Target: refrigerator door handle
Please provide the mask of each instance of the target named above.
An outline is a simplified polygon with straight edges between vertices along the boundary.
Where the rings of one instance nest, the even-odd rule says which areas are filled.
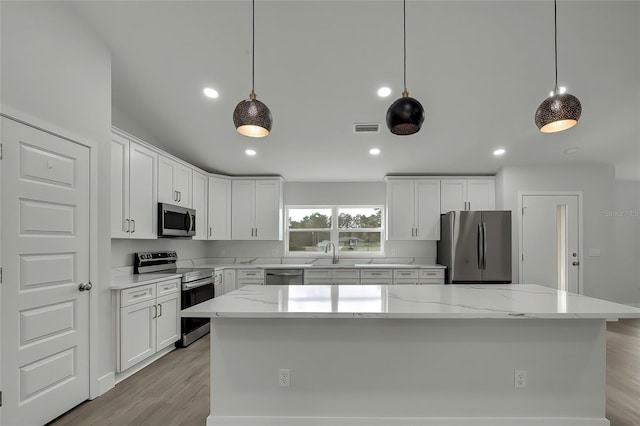
[[[487,246],[486,226],[486,222],[482,222],[482,239],[483,243],[482,260],[482,269],[486,269]]]
[[[482,269],[484,253],[483,252],[484,244],[483,246],[482,224],[480,223],[478,224],[477,233],[477,257],[478,269]]]

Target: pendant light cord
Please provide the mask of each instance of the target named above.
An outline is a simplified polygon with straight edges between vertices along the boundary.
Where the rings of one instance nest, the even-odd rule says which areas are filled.
[[[255,0],[252,0],[252,91],[250,95],[251,99],[255,99],[255,90],[254,92],[255,85]]]
[[[403,59],[404,57],[403,64],[403,76],[404,88],[404,92],[407,92],[406,85],[406,0],[403,0]]]
[[[558,1],[554,0],[554,50],[555,56],[554,60],[555,66],[555,80],[554,95],[558,95],[558,67],[557,62],[558,58],[557,49],[557,2]]]

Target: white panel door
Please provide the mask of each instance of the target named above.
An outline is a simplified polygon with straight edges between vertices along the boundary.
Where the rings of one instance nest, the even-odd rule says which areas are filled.
[[[208,239],[213,240],[231,240],[231,193],[232,189],[230,180],[217,178],[209,176],[208,218]]]
[[[89,282],[89,149],[77,144],[2,117],[3,164],[2,169],[2,249],[3,256],[2,315],[2,370],[3,389],[2,425],[43,425],[89,397],[89,291],[79,291],[79,284]]]
[[[579,264],[580,260],[579,245],[579,204],[578,195],[522,195],[522,206],[521,237],[520,270],[521,274],[520,282],[526,284],[537,284],[579,293]]]
[[[466,210],[465,203],[467,200],[467,179],[443,179],[441,182],[441,204],[440,202],[441,213],[446,213],[449,211],[453,211]]]
[[[181,294],[178,292],[164,296],[158,297],[157,301],[156,333],[156,352],[166,347],[173,345],[176,341],[180,339],[180,328]]]
[[[255,184],[255,228],[254,237],[259,240],[278,240],[282,239],[281,226],[282,217],[280,181],[276,180],[257,180]]]
[[[111,238],[129,238],[130,225],[129,216],[129,149],[129,140],[114,134],[111,143]]]
[[[153,239],[157,238],[157,197],[156,176],[158,160],[158,155],[154,152],[134,142],[130,142],[129,187],[130,206],[129,219],[131,220],[129,238],[148,239]]]
[[[415,240],[440,240],[440,181],[435,179],[430,180],[415,180],[416,225]]]
[[[232,180],[232,240],[250,240],[254,239],[254,232],[255,190],[255,180]]]
[[[194,240],[206,240],[208,236],[207,231],[207,218],[208,214],[207,210],[208,184],[208,180],[207,176],[193,170],[193,188],[192,206],[196,213],[196,223]]]
[[[388,235],[388,240],[413,240],[415,232],[414,223],[415,209],[414,200],[415,196],[414,189],[414,184],[412,180],[392,180],[387,183]]]
[[[469,179],[467,182],[467,198],[469,210],[495,210],[495,179]]]

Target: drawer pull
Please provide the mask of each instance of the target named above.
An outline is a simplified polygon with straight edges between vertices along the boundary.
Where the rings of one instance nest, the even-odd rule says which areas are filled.
[[[433,272],[427,272],[427,275],[433,276],[437,274]]]
[[[373,273],[371,273],[371,275],[378,276],[382,275],[381,273],[377,272]]]

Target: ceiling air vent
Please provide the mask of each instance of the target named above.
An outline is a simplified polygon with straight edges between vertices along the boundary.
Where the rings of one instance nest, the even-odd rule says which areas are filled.
[[[379,132],[380,127],[379,123],[354,123],[354,133],[369,133],[373,132],[375,133]]]

